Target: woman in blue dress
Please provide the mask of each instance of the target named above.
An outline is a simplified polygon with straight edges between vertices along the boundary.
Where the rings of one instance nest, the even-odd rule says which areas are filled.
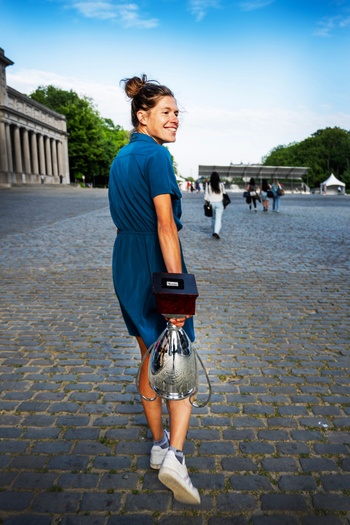
[[[113,254],[113,279],[115,290],[129,334],[136,337],[143,358],[149,347],[166,327],[166,319],[156,311],[155,299],[152,292],[152,276],[153,272],[187,273],[177,232],[181,229],[181,193],[177,184],[169,152],[163,145],[175,141],[179,123],[177,103],[170,89],[142,76],[123,80],[125,91],[131,102],[131,117],[134,128],[129,144],[121,149],[111,166],[109,185],[109,197],[111,216],[117,228],[117,234]],[[153,437],[150,461],[151,468],[159,470],[159,480],[173,491],[176,500],[190,504],[200,504],[199,492],[192,484],[187,471],[183,450],[190,419],[192,407],[188,399],[167,401],[170,425],[170,433],[163,428],[162,417],[162,399],[158,397],[153,402],[142,399],[145,415]],[[148,360],[145,360],[140,377],[140,390],[146,398],[155,397],[148,380]],[[183,326],[192,342],[194,338],[193,318],[171,319],[176,326]]]

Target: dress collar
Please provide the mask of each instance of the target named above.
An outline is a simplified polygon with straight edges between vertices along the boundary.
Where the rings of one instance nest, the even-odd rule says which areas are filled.
[[[134,131],[131,135],[130,142],[141,141],[151,142],[159,145],[152,137],[143,133],[135,132]]]

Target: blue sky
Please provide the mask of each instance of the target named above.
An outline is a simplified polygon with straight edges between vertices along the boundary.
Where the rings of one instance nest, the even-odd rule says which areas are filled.
[[[169,146],[183,176],[197,176],[199,164],[224,165],[232,163],[259,163],[262,157],[277,145],[303,140],[319,129],[336,126],[350,131],[350,0],[125,0],[103,0],[97,1],[75,0],[0,0],[0,46],[15,64],[7,69],[7,84],[27,95],[39,86],[51,84],[92,98],[101,114],[127,129],[131,128],[129,103],[119,85],[120,79],[144,73],[170,87],[174,92],[181,110],[181,125],[176,143]]]

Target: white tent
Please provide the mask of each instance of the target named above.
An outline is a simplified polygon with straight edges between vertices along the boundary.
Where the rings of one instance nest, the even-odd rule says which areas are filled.
[[[345,192],[345,184],[337,179],[334,175],[335,174],[331,174],[331,176],[325,181],[320,185],[320,193],[322,193],[323,186],[324,188],[325,186],[327,194],[328,193],[330,193],[334,194],[339,193],[344,194]],[[340,191],[338,191],[338,188],[340,188]]]

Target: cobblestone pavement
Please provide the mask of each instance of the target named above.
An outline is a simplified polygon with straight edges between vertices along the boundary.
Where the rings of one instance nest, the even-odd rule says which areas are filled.
[[[13,188],[0,190],[0,270],[1,274],[0,395],[0,523],[7,525],[350,525],[350,387],[349,380],[350,198],[345,196],[287,195],[281,200],[281,213],[250,212],[240,194],[232,194],[232,203],[225,212],[221,241],[211,238],[210,219],[203,217],[203,194],[184,194],[182,242],[189,270],[196,275],[199,292],[196,315],[197,349],[209,372],[213,389],[211,405],[193,411],[185,452],[193,483],[200,489],[202,502],[199,508],[178,504],[149,467],[150,440],[134,380],[140,358],[133,338],[127,335],[112,287],[110,262],[115,230],[109,216],[107,191],[41,186],[33,188]],[[204,376],[200,375],[201,390],[205,393]]]

